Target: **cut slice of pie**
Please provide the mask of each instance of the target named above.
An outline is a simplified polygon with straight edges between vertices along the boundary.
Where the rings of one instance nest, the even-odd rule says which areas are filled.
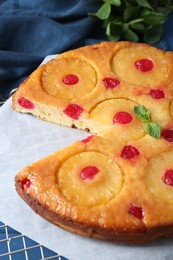
[[[75,233],[101,239],[121,242],[136,243],[143,243],[154,239],[173,235],[173,150],[169,150],[147,160],[144,155],[141,146],[130,142],[124,144],[110,141],[98,136],[89,136],[88,138],[77,142],[25,168],[18,173],[15,180],[17,192],[32,209],[44,218],[62,228]]]
[[[173,236],[173,80],[173,52],[165,52],[145,44],[125,42],[105,42],[66,52],[35,70],[28,79],[23,82],[13,97],[13,107],[16,112],[30,113],[44,120],[65,126],[89,131],[93,134],[86,139],[75,143],[21,170],[16,176],[15,180],[17,192],[35,212],[51,222],[65,229],[78,234],[114,241],[133,243],[141,243],[163,237]],[[145,117],[135,116],[134,107],[146,107],[150,123]],[[161,131],[160,138],[152,138],[154,128],[147,130],[156,123]]]

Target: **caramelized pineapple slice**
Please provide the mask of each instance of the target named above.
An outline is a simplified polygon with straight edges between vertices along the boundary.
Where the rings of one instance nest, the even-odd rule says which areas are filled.
[[[150,159],[146,170],[146,175],[145,180],[147,188],[157,197],[161,200],[163,200],[169,203],[173,203],[173,151],[168,151]]]
[[[118,165],[108,156],[98,152],[89,151],[80,153],[73,156],[64,162],[60,168],[57,174],[58,183],[61,191],[64,196],[70,201],[76,204],[83,205],[91,206],[106,203],[114,197],[119,193],[122,187],[123,181],[123,177],[120,169]]]
[[[146,86],[149,85],[155,85],[161,82],[167,82],[168,78],[168,63],[163,52],[161,50],[150,47],[146,45],[140,45],[133,47],[127,47],[120,50],[116,53],[113,59],[112,64],[112,71],[119,76],[119,78],[131,84]]]
[[[145,134],[145,124],[138,119],[134,114],[134,108],[137,104],[134,102],[129,100],[123,99],[111,99],[104,101],[96,106],[91,112],[90,115],[90,119],[97,122],[98,128],[97,133],[109,139],[115,140],[119,140],[120,137],[122,141],[124,141],[133,139],[137,139],[141,137]]]
[[[43,89],[49,94],[56,97],[65,99],[70,100],[75,98],[79,98],[91,92],[94,88],[96,84],[96,73],[94,69],[91,65],[84,61],[76,58],[62,58],[60,59],[56,59],[52,60],[46,65],[42,75],[42,79]]]
[[[131,141],[130,144],[131,144],[138,147],[142,154],[145,158],[149,159],[169,150],[172,148],[172,143],[167,141],[163,138],[156,139],[151,136],[147,134],[144,137],[137,140]]]

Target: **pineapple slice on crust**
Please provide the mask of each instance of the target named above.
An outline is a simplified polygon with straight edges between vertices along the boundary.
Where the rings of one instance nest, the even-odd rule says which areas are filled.
[[[98,122],[98,128],[97,133],[98,133],[106,138],[114,140],[122,139],[120,140],[125,141],[136,139],[138,139],[145,135],[145,125],[135,116],[134,112],[134,108],[138,104],[134,102],[129,100],[123,99],[110,99],[100,103],[90,112],[90,116],[89,118],[94,121]]]

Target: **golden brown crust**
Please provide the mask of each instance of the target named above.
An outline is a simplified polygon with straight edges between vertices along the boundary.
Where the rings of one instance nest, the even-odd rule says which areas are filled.
[[[173,225],[171,224],[166,225],[162,226],[158,226],[150,229],[143,228],[143,229],[133,231],[128,230],[118,231],[117,229],[113,230],[108,230],[102,229],[97,226],[88,225],[85,223],[80,223],[67,218],[62,217],[62,215],[59,215],[53,212],[49,209],[45,207],[24,191],[21,187],[21,182],[15,177],[15,184],[16,190],[21,198],[39,215],[55,225],[68,231],[79,235],[92,237],[92,238],[111,241],[114,242],[137,244],[147,243],[153,240],[173,236]]]

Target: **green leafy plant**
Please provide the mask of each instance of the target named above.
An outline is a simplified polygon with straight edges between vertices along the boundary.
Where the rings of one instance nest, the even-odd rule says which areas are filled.
[[[167,19],[169,15],[173,10],[173,5],[172,0],[101,0],[104,2],[96,13],[90,15],[100,20],[105,29],[106,34],[110,41],[127,40],[135,42],[142,41],[152,44],[158,42],[162,36],[163,30],[163,26]]]
[[[160,137],[160,134],[161,130],[159,125],[157,123],[153,122],[151,122],[150,113],[145,107],[146,106],[135,106],[134,108],[134,112],[136,116],[137,117],[142,121],[146,123],[146,130],[149,135],[157,139],[161,138]]]

